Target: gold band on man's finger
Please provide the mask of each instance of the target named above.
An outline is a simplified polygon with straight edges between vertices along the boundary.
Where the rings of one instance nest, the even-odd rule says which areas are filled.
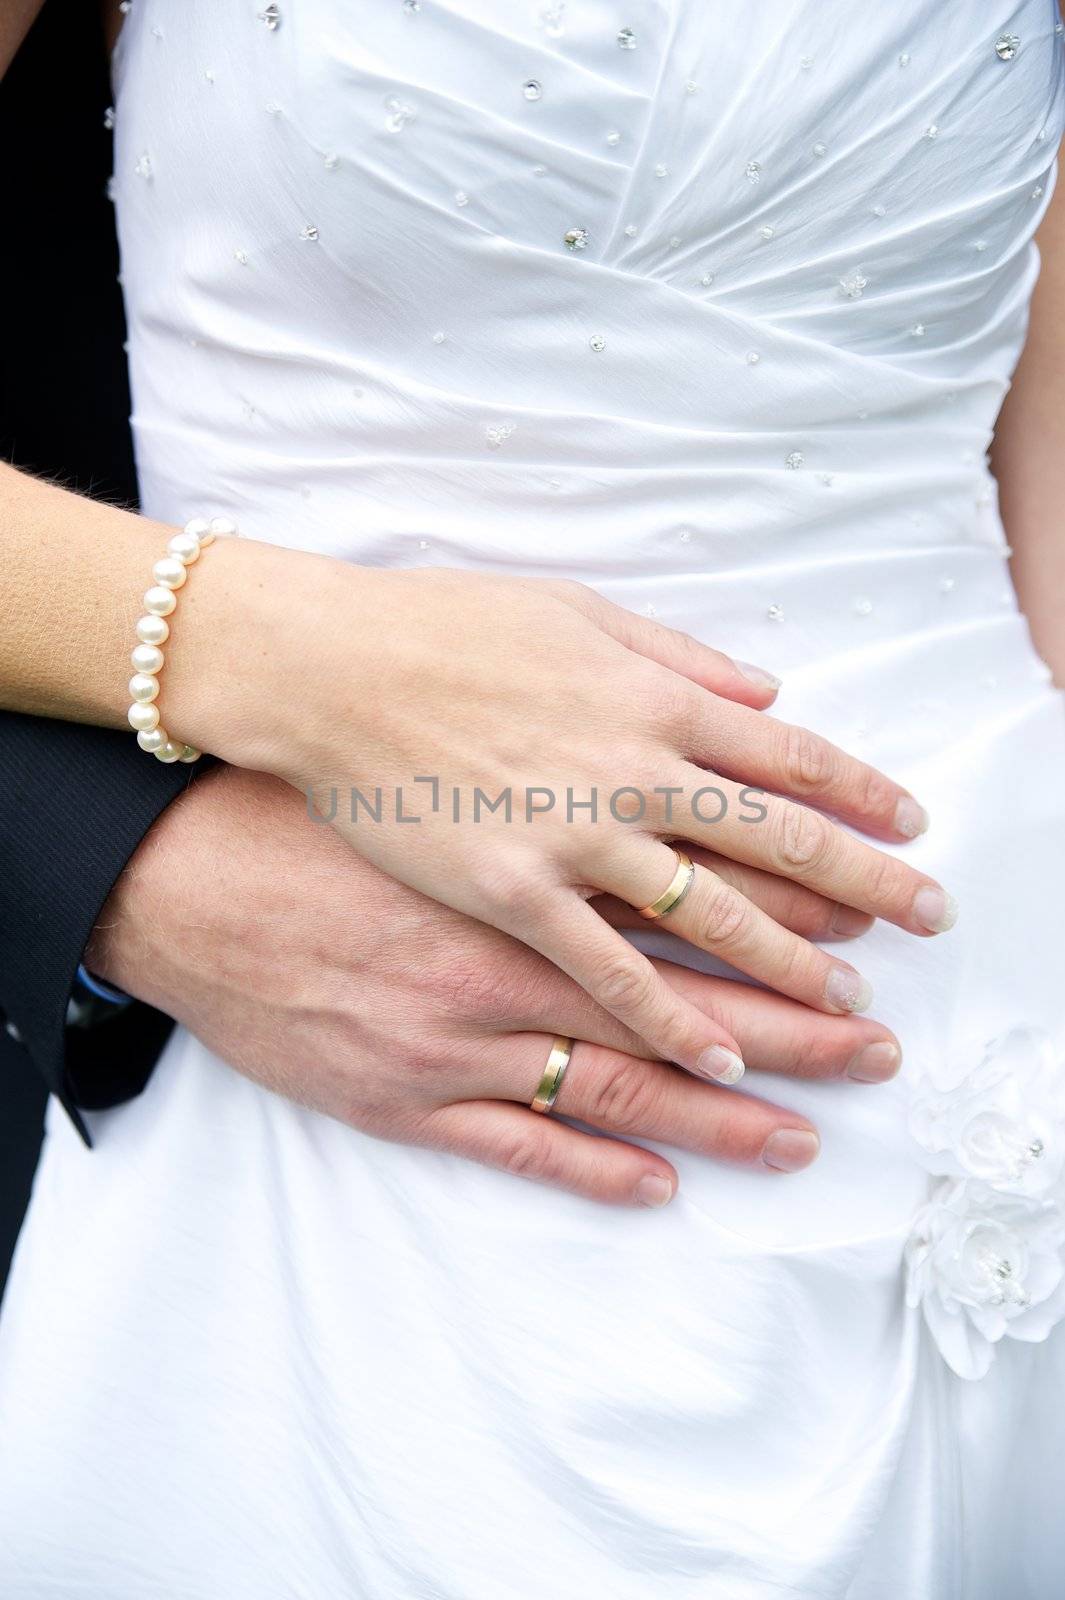
[[[550,1112],[556,1100],[574,1048],[574,1039],[557,1035],[553,1041],[541,1081],[536,1094],[531,1103],[531,1110],[544,1114]]]

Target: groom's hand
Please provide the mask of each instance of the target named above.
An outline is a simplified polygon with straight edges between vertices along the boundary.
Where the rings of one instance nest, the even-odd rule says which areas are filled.
[[[799,1170],[817,1156],[817,1133],[804,1117],[648,1058],[647,1048],[546,960],[519,943],[384,876],[349,848],[334,830],[311,821],[300,795],[280,780],[221,766],[205,775],[158,819],[111,894],[87,953],[88,965],[102,977],[178,1019],[231,1066],[268,1088],[380,1138],[432,1146],[608,1202],[662,1205],[676,1191],[676,1170],[657,1153],[623,1141],[644,1138],[779,1172]],[[881,1080],[898,1070],[899,1048],[889,1031],[864,1017],[826,1015],[759,989],[659,962],[663,975],[738,1038],[748,1066],[806,1077]],[[859,930],[868,918],[841,929],[837,909],[802,888],[748,874],[743,892],[763,898],[776,918],[812,938]],[[554,1034],[577,1039],[553,1117],[530,1111]],[[558,1114],[612,1134],[605,1139],[570,1126]],[[617,922],[639,922],[627,908],[616,908]]]

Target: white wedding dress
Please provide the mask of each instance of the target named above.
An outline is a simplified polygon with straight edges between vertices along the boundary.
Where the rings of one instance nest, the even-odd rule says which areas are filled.
[[[744,1089],[799,1107],[820,1125],[824,1153],[808,1172],[782,1180],[673,1151],[682,1187],[661,1214],[604,1208],[445,1156],[379,1142],[259,1090],[179,1029],[141,1099],[94,1118],[89,1153],[55,1107],[0,1329],[0,1591],[7,1600],[696,1600],[1054,1600],[1065,1591],[1065,1290],[1063,1286],[1065,717],[1014,601],[986,447],[1022,343],[1065,110],[1063,44],[1054,1],[570,0],[134,0],[115,55],[115,176],[143,508],[157,519],[229,512],[247,535],[372,563],[567,575],[783,676],[779,715],[818,729],[914,789],[934,824],[905,854],[959,896],[958,928],[930,942],[878,925],[858,958],[907,1057],[899,1080],[876,1090],[751,1076]]]

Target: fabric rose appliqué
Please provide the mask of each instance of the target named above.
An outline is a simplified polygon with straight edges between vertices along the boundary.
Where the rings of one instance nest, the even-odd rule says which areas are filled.
[[[978,1064],[947,1089],[930,1084],[917,1094],[911,1110],[911,1131],[924,1152],[926,1167],[940,1179],[915,1221],[906,1252],[908,1304],[920,1308],[944,1358],[959,1377],[979,1378],[989,1369],[997,1342],[1004,1337],[1040,1342],[1065,1313],[1065,1066],[1046,1034],[1019,1027],[991,1042]]]

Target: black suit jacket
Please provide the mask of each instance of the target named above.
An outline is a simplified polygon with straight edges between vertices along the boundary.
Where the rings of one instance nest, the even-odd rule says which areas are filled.
[[[159,813],[193,780],[195,768],[160,763],[141,751],[131,735],[73,724],[0,712],[0,1069],[16,1072],[29,1060],[64,1105],[87,1143],[91,1143],[80,1109],[101,1109],[129,1098],[142,1090],[173,1023],[149,1006],[137,1002],[91,1030],[66,1027],[67,1002],[87,940],[110,889]]]

